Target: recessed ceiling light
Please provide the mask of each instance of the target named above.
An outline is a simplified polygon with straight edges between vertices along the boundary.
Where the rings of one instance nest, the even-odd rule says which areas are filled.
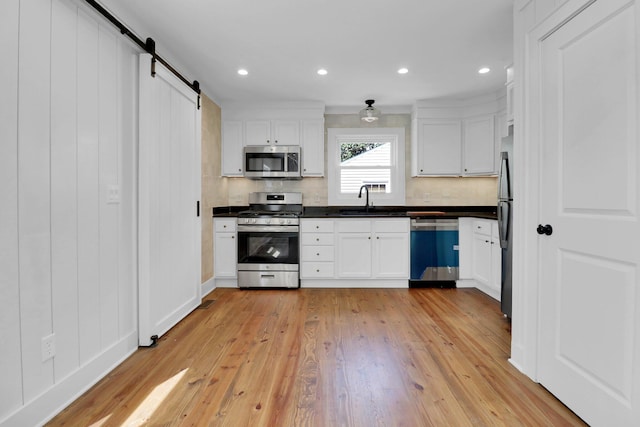
[[[403,67],[403,68],[398,69],[397,73],[398,72],[400,74],[404,74],[408,73],[409,70],[408,69]]]
[[[237,72],[239,75],[244,76],[248,75],[248,71],[245,69],[239,69]]]
[[[491,71],[490,68],[486,67],[483,67],[478,70],[479,75],[480,74],[486,74],[490,72]]]
[[[318,75],[327,75],[327,73],[328,73],[326,69],[318,69],[317,72]]]

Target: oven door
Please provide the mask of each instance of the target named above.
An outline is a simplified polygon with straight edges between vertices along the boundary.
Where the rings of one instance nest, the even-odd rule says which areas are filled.
[[[299,256],[299,226],[238,226],[237,258],[239,270],[254,270],[258,269],[275,270],[277,265],[282,265],[281,269],[293,269],[298,270]]]

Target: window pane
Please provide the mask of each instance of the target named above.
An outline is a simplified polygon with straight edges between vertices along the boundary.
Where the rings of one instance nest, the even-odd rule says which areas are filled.
[[[340,175],[340,181],[341,185],[340,189],[341,193],[358,193],[361,186],[365,185],[369,188],[371,192],[378,192],[391,193],[391,168],[379,168],[377,169],[342,169]]]
[[[341,167],[347,166],[351,167],[368,166],[391,166],[391,142],[381,143],[363,143],[359,142],[355,143],[340,142]]]

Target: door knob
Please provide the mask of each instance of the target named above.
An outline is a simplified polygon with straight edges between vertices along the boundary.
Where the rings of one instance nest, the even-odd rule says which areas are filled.
[[[543,226],[542,224],[539,224],[537,228],[537,233],[541,235],[543,234],[547,235],[551,235],[553,231],[553,229],[551,225],[547,224]]]

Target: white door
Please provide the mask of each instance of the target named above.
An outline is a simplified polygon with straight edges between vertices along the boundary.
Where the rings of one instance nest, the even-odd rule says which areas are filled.
[[[638,5],[628,0],[598,0],[539,42],[541,163],[539,223],[552,226],[552,235],[539,235],[539,327],[540,332],[538,377],[541,383],[592,426],[640,426],[640,259],[639,185],[638,112]]]
[[[201,226],[196,207],[200,197],[200,111],[197,107],[197,94],[157,63],[155,78],[150,75],[150,55],[144,53],[140,58],[140,121],[139,164],[139,345],[151,345],[153,335],[161,336],[200,304],[200,294]]]

